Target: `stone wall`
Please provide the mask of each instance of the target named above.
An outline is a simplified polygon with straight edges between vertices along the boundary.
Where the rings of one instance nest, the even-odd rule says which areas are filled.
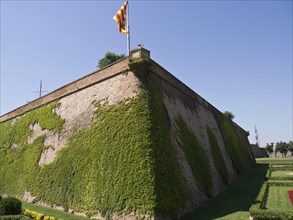
[[[185,180],[192,195],[192,199],[188,203],[182,212],[185,213],[193,209],[201,204],[208,199],[206,195],[199,190],[187,160],[183,151],[176,141],[176,136],[178,136],[178,130],[175,121],[177,115],[180,114],[196,136],[208,157],[213,177],[213,186],[212,195],[215,196],[226,188],[221,179],[217,171],[211,155],[210,146],[206,129],[207,126],[211,128],[217,139],[223,157],[229,173],[229,184],[235,182],[239,177],[229,155],[225,146],[219,120],[228,120],[236,130],[244,136],[247,137],[247,132],[231,120],[226,118],[221,112],[200,96],[189,88],[154,61],[153,60],[151,68],[153,72],[158,75],[162,83],[164,98],[164,103],[171,121],[173,143],[176,149],[178,160]],[[247,149],[250,159],[251,160],[246,162],[249,163],[249,167],[254,167],[255,162],[247,139]]]
[[[59,88],[52,92],[45,95],[40,98],[26,104],[12,111],[0,116],[0,122],[2,122],[20,115],[31,110],[53,101],[77,92],[93,85],[101,83],[110,79],[120,74],[125,71],[128,66],[128,59],[124,58],[98,71],[96,71],[79,79],[60,88]],[[106,89],[111,91],[111,86]]]
[[[251,144],[251,149],[253,154],[255,158],[264,158],[269,157],[269,156],[265,148],[261,148],[257,145],[255,144]]]
[[[70,137],[73,133],[85,128],[90,127],[96,120],[94,102],[105,103],[108,105],[115,105],[130,98],[136,97],[141,93],[142,83],[135,73],[129,70],[128,64],[132,59],[141,58],[150,61],[150,70],[149,74],[154,74],[161,88],[164,106],[170,120],[171,132],[170,137],[176,153],[176,158],[178,163],[187,188],[191,195],[185,206],[180,209],[176,214],[172,213],[173,217],[180,217],[194,208],[198,206],[209,198],[199,187],[197,181],[193,175],[191,167],[186,158],[186,155],[177,140],[179,133],[176,123],[176,117],[180,115],[197,138],[207,157],[212,176],[213,187],[211,190],[211,196],[215,196],[226,188],[228,184],[224,184],[218,171],[214,160],[212,156],[210,143],[206,128],[210,128],[215,136],[219,146],[220,152],[225,162],[229,174],[228,185],[238,179],[239,174],[227,149],[221,125],[221,121],[225,121],[230,124],[235,132],[246,139],[248,156],[247,165],[250,169],[255,163],[246,135],[246,131],[232,121],[228,119],[217,109],[185,85],[154,61],[150,59],[150,52],[142,48],[131,51],[130,57],[124,58],[100,70],[62,87],[44,96],[0,117],[0,122],[12,121],[16,121],[23,115],[37,108],[57,100],[61,105],[53,111],[64,120],[63,130],[59,133],[46,129],[42,129],[39,123],[32,124],[28,129],[32,130],[32,134],[27,140],[28,145],[32,144],[38,137],[44,137],[44,148],[41,153],[40,159],[37,164],[41,167],[53,163],[59,151],[65,148]],[[10,148],[17,148],[19,145],[13,144]],[[25,191],[25,195],[31,193]]]

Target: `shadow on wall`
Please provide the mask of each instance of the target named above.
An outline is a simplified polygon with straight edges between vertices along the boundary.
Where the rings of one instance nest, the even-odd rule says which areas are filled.
[[[216,198],[208,201],[200,207],[196,209],[192,212],[186,215],[183,219],[188,220],[192,220],[199,219],[203,220],[216,219],[220,218],[223,219],[249,219],[249,209],[254,200],[258,194],[266,175],[269,166],[266,164],[258,164],[251,172],[247,174],[238,182],[232,185],[223,192],[219,194]]]

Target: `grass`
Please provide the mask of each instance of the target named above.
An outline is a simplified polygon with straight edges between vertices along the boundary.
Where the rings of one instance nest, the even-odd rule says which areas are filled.
[[[280,170],[276,170],[278,171],[272,171],[271,176],[272,177],[281,177],[279,176],[283,177],[287,177],[292,176],[289,174],[293,172],[292,171],[284,170],[286,171]]]
[[[183,217],[186,220],[191,220],[195,219],[206,220],[214,219],[223,220],[248,220],[250,216],[249,209],[259,192],[270,164],[273,163],[282,164],[287,163],[291,163],[291,159],[285,159],[258,159],[256,167],[249,173],[245,175],[236,183],[232,185],[213,199],[209,200],[204,204],[190,213]],[[292,189],[292,187],[276,187],[272,186],[270,188],[268,200],[266,207],[270,209],[274,209],[278,208],[278,210],[288,211],[292,210],[288,195],[288,190]],[[87,218],[77,216],[61,211],[50,208],[23,202],[23,208],[25,208],[42,213],[46,215],[54,216],[58,218],[62,218],[65,220],[83,220]]]
[[[267,201],[266,208],[274,210],[287,211],[292,211],[293,208],[290,202],[289,197],[288,191],[293,189],[292,187],[283,187],[271,186],[269,189],[268,199]]]
[[[232,185],[227,189],[216,197],[208,201],[200,207],[185,216],[184,219],[189,220],[198,219],[202,220],[215,219],[222,219],[220,220],[229,219],[248,219],[250,215],[249,213],[249,209],[252,203],[256,197],[262,185],[268,168],[268,164],[257,164],[255,168],[249,173],[243,176],[240,181]]]
[[[285,164],[289,165],[293,165],[293,161],[292,158],[259,158],[258,160],[257,158],[257,163],[260,164],[274,164],[274,166],[279,164],[280,165],[285,165]]]
[[[53,216],[59,219],[60,218],[66,220],[82,220],[89,219],[89,218],[77,216],[77,215],[70,214],[60,210],[58,210],[51,208],[42,206],[29,203],[22,201],[22,208],[24,208],[41,213],[47,216]]]
[[[184,217],[185,220],[197,220],[195,219],[206,220],[214,219],[223,220],[239,220],[243,219],[248,220],[250,216],[249,209],[252,204],[257,196],[261,187],[264,182],[266,174],[270,164],[283,164],[292,165],[293,163],[292,158],[266,158],[262,159],[257,159],[257,164],[255,168],[249,173],[243,176],[238,182],[233,184],[227,189],[221,193],[216,197],[208,201],[201,206],[185,216]],[[274,199],[278,197],[276,195],[284,197],[286,201],[281,202],[281,209],[286,210],[292,210],[292,206],[287,206],[291,204],[290,203],[288,195],[288,187],[276,187],[279,190],[273,189],[276,188],[272,186],[273,190],[270,193],[275,195],[268,195],[274,198],[267,204],[269,208],[273,207],[275,202]],[[282,174],[279,171],[275,174]],[[289,182],[291,181],[285,180],[283,182]]]

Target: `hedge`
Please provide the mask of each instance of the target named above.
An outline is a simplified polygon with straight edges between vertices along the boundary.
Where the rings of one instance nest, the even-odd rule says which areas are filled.
[[[20,200],[16,198],[12,197],[9,197],[1,199],[0,204],[0,216],[3,215],[17,215],[21,213],[21,205],[22,205]]]
[[[270,180],[293,180],[293,176],[273,176],[275,177],[270,176],[269,179]]]
[[[5,216],[0,216],[0,220],[26,220],[29,219],[21,215],[7,215]]]
[[[253,204],[251,208],[249,210],[250,214],[254,219],[255,220],[292,220],[293,218],[293,213],[280,211],[276,210],[262,209],[259,207],[259,204]]]
[[[268,191],[270,186],[293,186],[292,183],[276,182],[265,182],[262,186],[260,191],[252,206],[250,207],[249,211],[251,216],[256,220],[292,220],[293,218],[293,212],[288,212],[276,210],[273,210],[265,208],[266,203],[268,195]]]
[[[44,214],[29,210],[30,209],[23,209],[22,212],[22,214],[28,217],[32,218],[36,220],[64,220],[60,218],[56,218],[52,216],[45,216]]]

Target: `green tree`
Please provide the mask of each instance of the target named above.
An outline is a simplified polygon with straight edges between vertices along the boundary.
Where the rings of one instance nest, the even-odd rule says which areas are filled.
[[[291,153],[292,157],[293,155],[293,141],[289,141],[288,144],[288,149]]]
[[[103,58],[99,60],[97,68],[100,69],[120,59],[126,56],[124,54],[118,55],[112,52],[107,52]]]
[[[268,153],[271,154],[274,152],[274,143],[269,144],[267,143],[266,147],[265,147]]]
[[[224,115],[231,120],[233,120],[235,117],[233,113],[228,111],[223,112]]]
[[[279,141],[281,142],[277,142],[275,146],[275,152],[280,152],[284,158],[285,155],[286,157],[289,147],[288,149],[288,144],[285,142]]]

